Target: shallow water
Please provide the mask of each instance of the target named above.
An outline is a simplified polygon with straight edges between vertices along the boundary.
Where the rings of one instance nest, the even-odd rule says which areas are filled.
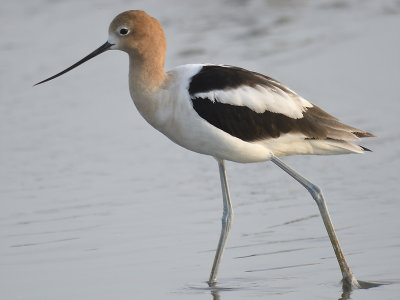
[[[245,67],[277,78],[305,97],[351,125],[373,132],[378,138],[363,141],[363,145],[375,151],[367,154],[329,157],[289,157],[284,160],[323,189],[339,238],[348,261],[358,279],[388,284],[376,288],[357,290],[351,293],[351,299],[397,299],[400,293],[399,174],[399,112],[398,80],[400,76],[399,44],[400,6],[398,1],[272,1],[203,1],[200,8],[196,1],[64,1],[36,1],[1,3],[0,142],[0,299],[265,299],[345,299],[340,282],[340,272],[316,206],[306,191],[273,164],[226,164],[235,218],[220,272],[217,289],[209,289],[206,284],[219,235],[222,204],[217,165],[213,159],[181,149],[145,123],[133,106],[128,93],[126,55],[116,52],[106,53],[57,80],[32,89],[32,84],[68,66],[102,44],[106,40],[108,24],[115,14],[127,9],[145,9],[163,23],[168,39],[167,67],[194,62],[224,63]]]

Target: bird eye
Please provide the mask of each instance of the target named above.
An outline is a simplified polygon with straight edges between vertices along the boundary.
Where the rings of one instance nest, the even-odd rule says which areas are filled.
[[[122,27],[119,31],[120,35],[126,35],[130,32],[129,31],[128,29],[123,27],[123,29]]]

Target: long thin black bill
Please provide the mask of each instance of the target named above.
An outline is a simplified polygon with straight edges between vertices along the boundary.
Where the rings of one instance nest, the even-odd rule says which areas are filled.
[[[107,42],[101,46],[85,57],[66,69],[46,79],[35,84],[34,86],[38,85],[51,80],[60,76],[75,68],[83,63],[100,54],[104,52],[110,48],[113,44]]]

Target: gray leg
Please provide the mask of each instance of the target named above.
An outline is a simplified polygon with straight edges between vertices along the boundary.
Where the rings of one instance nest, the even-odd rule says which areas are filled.
[[[225,165],[223,160],[218,160],[219,171],[220,175],[221,184],[223,200],[223,206],[222,227],[219,241],[214,260],[208,283],[210,287],[215,285],[217,276],[225,246],[230,230],[233,219],[233,212],[232,205],[230,199],[228,184],[225,169]]]
[[[355,288],[359,287],[359,284],[352,272],[346,261],[342,251],[333,226],[322,192],[320,188],[309,181],[287,165],[282,161],[276,157],[272,156],[271,161],[273,162],[291,176],[308,190],[317,204],[325,226],[327,231],[336,256],[342,273],[344,283],[352,288]]]

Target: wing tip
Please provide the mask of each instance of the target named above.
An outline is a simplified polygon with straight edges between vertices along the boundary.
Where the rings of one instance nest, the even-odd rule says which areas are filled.
[[[352,132],[353,134],[359,138],[370,137],[376,137],[375,135],[369,132],[362,131],[360,130],[361,131],[356,131]]]
[[[363,146],[359,145],[360,148],[365,152],[374,152],[372,150]]]

